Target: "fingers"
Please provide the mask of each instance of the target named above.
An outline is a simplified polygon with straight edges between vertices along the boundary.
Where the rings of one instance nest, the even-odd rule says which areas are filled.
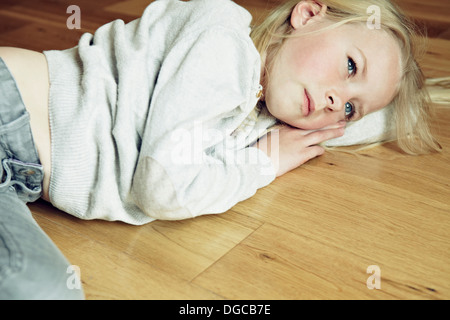
[[[316,145],[309,147],[306,150],[305,148],[304,154],[303,152],[304,157],[301,162],[301,164],[302,164],[310,160],[323,154],[325,150],[324,149],[323,147]]]
[[[320,129],[319,130],[336,129],[345,127],[347,123],[346,121],[340,121],[336,123],[337,124],[330,125]]]
[[[302,165],[308,161],[314,158],[323,154],[325,149],[320,146],[313,146],[305,148],[300,152],[291,154],[281,154],[279,158],[277,156],[275,162],[274,160],[274,164],[277,169],[277,176],[280,176],[291,170],[296,168]]]
[[[336,123],[319,129],[308,130],[302,129],[298,129],[300,134],[305,135],[309,134],[314,132],[327,130],[332,129],[334,129],[345,128],[345,127],[347,123],[346,121],[340,121]]]
[[[304,149],[295,160],[292,164],[286,167],[284,167],[285,171],[278,171],[278,176],[283,174],[297,167],[302,165],[310,160],[323,154],[325,149],[319,146],[312,146]]]
[[[310,146],[317,145],[325,141],[339,137],[343,135],[345,131],[345,128],[339,128],[337,129],[331,129],[323,130],[312,132],[304,136],[303,140],[303,144],[305,147]]]
[[[310,132],[305,135],[305,130],[289,127],[283,127],[271,132],[271,134],[276,134],[275,141],[271,140],[270,152],[266,152],[271,158],[274,163],[277,163],[277,176],[281,175],[324,153],[324,148],[319,145],[320,143],[343,135],[345,128],[338,126],[338,128],[330,129],[324,129]],[[261,150],[266,151],[259,144],[258,146]]]
[[[345,128],[347,123],[346,121],[340,121],[334,124],[330,125],[323,127],[318,129],[306,130],[300,129],[303,131],[309,133],[313,132],[326,130],[330,129],[334,129]]]

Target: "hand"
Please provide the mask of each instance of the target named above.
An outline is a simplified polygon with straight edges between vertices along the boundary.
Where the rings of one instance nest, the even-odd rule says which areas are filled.
[[[345,130],[345,123],[341,123],[336,125],[326,127],[319,130],[304,130],[288,126],[283,126],[270,132],[256,143],[256,147],[265,152],[271,159],[277,171],[277,177],[299,166],[313,158],[323,154],[325,149],[318,145],[324,141],[339,137],[343,135]]]

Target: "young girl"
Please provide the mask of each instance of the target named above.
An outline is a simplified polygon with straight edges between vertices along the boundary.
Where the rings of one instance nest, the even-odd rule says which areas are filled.
[[[144,224],[156,219],[185,219],[200,215],[224,212],[286,172],[323,153],[322,142],[343,136],[345,124],[390,105],[395,114],[398,141],[404,150],[411,153],[427,152],[438,148],[428,130],[427,116],[429,111],[420,70],[416,62],[410,23],[389,1],[377,1],[380,12],[380,28],[367,27],[369,1],[289,1],[275,11],[259,26],[250,31],[251,17],[247,11],[228,0],[193,0],[189,2],[162,0],[149,5],[141,18],[126,24],[118,20],[101,27],[93,34],[83,34],[77,47],[63,51],[47,51],[43,54],[14,48],[0,48],[1,81],[0,100],[2,178],[0,204],[5,209],[0,218],[0,236],[11,235],[11,241],[4,241],[11,255],[0,257],[1,264],[9,266],[0,279],[0,298],[53,297],[81,298],[82,290],[69,290],[66,285],[68,263],[34,222],[24,202],[36,200],[40,195],[62,210],[83,219],[119,220],[132,224]],[[276,124],[275,129],[266,135],[266,130]],[[19,258],[13,256],[15,252],[22,252]]]

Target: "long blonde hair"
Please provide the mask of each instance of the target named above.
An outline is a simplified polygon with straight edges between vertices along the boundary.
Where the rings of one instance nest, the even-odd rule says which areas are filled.
[[[424,53],[420,40],[424,38],[417,28],[402,12],[398,7],[388,0],[319,0],[320,3],[327,6],[326,17],[334,22],[332,28],[347,23],[367,23],[369,17],[368,8],[374,4],[379,9],[380,27],[391,34],[397,39],[401,49],[403,69],[398,93],[391,103],[394,107],[395,119],[397,133],[396,137],[399,147],[405,152],[411,154],[421,154],[441,150],[440,146],[433,137],[430,130],[430,121],[432,114],[431,102],[426,88],[424,76],[417,61],[420,55]],[[276,56],[284,41],[289,37],[292,30],[290,19],[292,11],[299,0],[290,0],[278,7],[260,24],[252,29],[251,37],[261,55],[262,65],[269,71]],[[267,77],[262,77],[262,85],[266,86]]]

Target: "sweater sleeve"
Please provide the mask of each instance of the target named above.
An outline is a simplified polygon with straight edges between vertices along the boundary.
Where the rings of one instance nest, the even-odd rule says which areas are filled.
[[[185,40],[175,45],[166,57],[161,69],[152,99],[142,142],[141,150],[132,185],[132,195],[135,202],[142,211],[152,218],[172,220],[191,218],[199,215],[225,212],[237,203],[253,195],[257,189],[267,185],[275,178],[275,172],[269,158],[257,148],[236,148],[231,133],[252,109],[254,101],[249,104],[249,97],[255,83],[255,70],[259,69],[259,57],[254,46],[237,31],[218,27],[204,32],[190,42]]]

